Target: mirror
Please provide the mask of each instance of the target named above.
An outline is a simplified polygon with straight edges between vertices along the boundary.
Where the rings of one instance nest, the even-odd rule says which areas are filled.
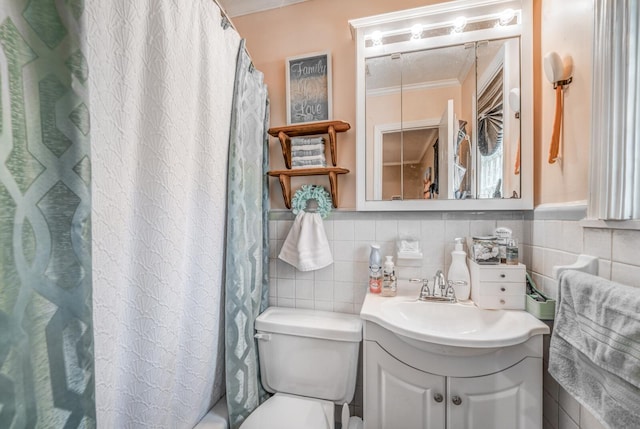
[[[392,13],[388,24],[383,16],[351,21],[358,45],[358,115],[356,127],[358,134],[358,210],[459,210],[532,208],[531,69],[530,22],[530,1],[505,1],[495,3],[493,16],[484,3],[476,8],[474,0],[454,2],[468,5],[467,30],[456,34],[445,4]],[[500,22],[505,6],[518,7],[509,19]],[[417,38],[416,26],[423,29]]]

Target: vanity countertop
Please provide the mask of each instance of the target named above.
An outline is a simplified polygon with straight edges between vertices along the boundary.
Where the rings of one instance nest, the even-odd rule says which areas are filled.
[[[397,296],[393,297],[383,297],[369,292],[366,296],[360,315],[363,320],[373,322],[398,335],[414,340],[448,346],[472,348],[491,348],[512,346],[523,343],[533,336],[549,333],[549,327],[544,323],[525,311],[517,310],[490,310],[480,309],[471,301],[455,303],[423,302],[417,299],[421,284],[399,279]]]

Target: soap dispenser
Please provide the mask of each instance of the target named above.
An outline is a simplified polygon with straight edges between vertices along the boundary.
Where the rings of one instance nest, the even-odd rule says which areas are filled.
[[[463,249],[463,238],[456,238],[454,250],[451,254],[452,256],[452,261],[448,272],[447,279],[453,287],[455,294],[457,300],[462,301],[468,300],[470,295],[470,274],[466,262],[466,253]]]

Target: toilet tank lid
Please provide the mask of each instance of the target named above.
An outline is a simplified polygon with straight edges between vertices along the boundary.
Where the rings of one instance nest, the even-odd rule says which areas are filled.
[[[332,340],[358,342],[362,340],[362,323],[359,317],[355,315],[324,311],[279,307],[270,307],[257,317],[255,327],[258,331]]]

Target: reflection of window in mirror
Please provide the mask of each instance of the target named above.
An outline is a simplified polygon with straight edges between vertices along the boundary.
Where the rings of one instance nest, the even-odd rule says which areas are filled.
[[[519,172],[515,167],[520,165],[520,132],[519,115],[507,106],[508,94],[514,89],[520,87],[519,59],[519,37],[478,43],[476,64],[478,80],[477,113],[478,183],[478,198],[505,198],[518,197],[520,193],[520,179]]]

